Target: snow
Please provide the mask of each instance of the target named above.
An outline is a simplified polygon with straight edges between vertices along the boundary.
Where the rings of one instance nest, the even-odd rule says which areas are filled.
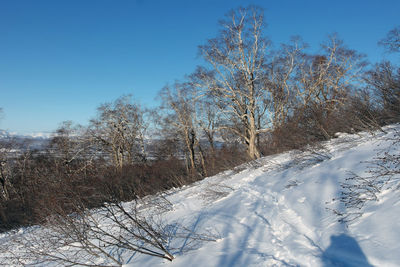
[[[5,130],[1,130],[0,128],[0,139],[20,138],[23,139],[49,139],[54,134],[51,132],[30,132],[24,133],[10,132]]]
[[[176,267],[197,266],[218,267],[243,266],[400,266],[400,199],[398,190],[386,190],[380,194],[378,202],[369,202],[363,209],[365,214],[350,224],[340,223],[332,210],[345,211],[340,202],[336,200],[340,196],[341,184],[349,175],[349,171],[361,175],[366,172],[366,161],[371,160],[375,157],[378,150],[384,149],[392,144],[386,139],[395,131],[388,126],[386,133],[380,132],[373,135],[365,133],[356,135],[338,134],[337,138],[323,144],[323,148],[317,154],[310,151],[294,151],[264,158],[185,187],[166,192],[165,197],[172,205],[171,209],[164,211],[163,218],[170,223],[178,221],[196,233],[212,233],[215,241],[200,242],[194,245],[188,245],[188,238],[173,244],[179,248],[173,252],[175,258],[172,262],[159,258],[129,253],[121,256],[125,259],[125,266],[165,266]],[[13,234],[0,234],[0,244],[11,239]],[[18,231],[15,235],[24,235],[27,229]],[[42,231],[39,226],[33,231]]]

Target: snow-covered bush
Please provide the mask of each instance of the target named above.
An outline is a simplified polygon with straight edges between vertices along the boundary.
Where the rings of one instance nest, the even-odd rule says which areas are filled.
[[[96,209],[87,209],[76,200],[76,212],[69,214],[65,214],[62,209],[55,211],[47,220],[43,227],[29,229],[21,235],[14,235],[13,240],[2,246],[6,251],[17,251],[1,259],[5,262],[0,262],[20,266],[119,266],[131,262],[134,255],[141,254],[157,257],[172,261],[175,253],[181,253],[189,249],[192,245],[207,241],[211,241],[215,239],[212,235],[196,233],[192,230],[186,228],[177,222],[165,223],[162,216],[169,204],[161,195],[125,203],[121,202],[107,203]],[[19,245],[24,248],[19,251],[14,249],[8,249],[7,244]]]
[[[349,176],[344,183],[341,184],[342,190],[340,200],[346,209],[346,211],[344,212],[335,211],[340,217],[340,221],[345,222],[350,222],[363,215],[363,208],[368,201],[379,201],[380,194],[385,190],[390,189],[398,190],[400,187],[400,132],[395,132],[393,136],[387,137],[385,141],[391,142],[391,145],[385,150],[379,152],[374,159],[368,162],[367,171],[365,175],[359,175],[351,172]]]

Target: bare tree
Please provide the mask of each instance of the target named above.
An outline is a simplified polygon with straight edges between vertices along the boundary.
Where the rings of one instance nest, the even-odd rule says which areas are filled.
[[[379,102],[383,111],[383,117],[384,123],[389,123],[398,122],[400,119],[400,68],[396,68],[389,62],[384,62],[377,64],[373,70],[369,71],[365,77],[367,83],[373,90],[379,98]]]
[[[163,117],[164,130],[175,132],[179,136],[183,143],[184,148],[189,167],[191,173],[195,172],[197,168],[197,164],[196,155],[199,155],[203,170],[205,170],[204,163],[204,158],[201,147],[199,138],[199,129],[197,126],[197,120],[196,107],[200,97],[196,95],[196,92],[189,82],[184,83],[175,83],[172,90],[168,85],[162,89],[160,93],[160,96],[163,102],[163,111],[167,113]]]
[[[307,57],[304,51],[308,45],[304,43],[300,37],[296,36],[291,39],[290,44],[282,44],[280,50],[276,51],[276,54],[266,66],[267,71],[267,75],[264,79],[265,87],[269,94],[268,103],[268,110],[267,114],[274,130],[284,124],[293,109],[297,103],[296,101],[299,93],[299,74],[304,66]]]
[[[0,141],[0,186],[1,184],[0,193],[0,206],[2,201],[6,201],[9,200],[10,195],[10,191],[12,187],[11,181],[10,180],[11,178],[10,153],[12,149],[12,142],[10,142]],[[0,213],[0,217],[1,219],[1,215]]]
[[[248,156],[253,159],[260,157],[260,153],[257,147],[256,142],[258,135],[264,132],[269,131],[268,127],[258,127],[257,123],[261,117],[265,114],[265,101],[267,94],[262,81],[265,74],[264,66],[266,59],[266,49],[268,46],[268,42],[263,36],[264,19],[262,10],[255,7],[250,7],[246,8],[240,8],[231,12],[227,15],[226,19],[221,22],[222,29],[216,38],[208,40],[207,44],[199,47],[200,53],[206,61],[210,64],[212,71],[212,75],[208,75],[207,84],[205,87],[215,100],[215,103],[223,114],[224,118],[223,124],[219,128],[224,130],[228,130],[238,136],[246,144]]]
[[[212,153],[215,149],[216,135],[219,124],[219,118],[220,112],[213,104],[212,100],[207,97],[203,97],[198,101],[197,110],[197,123],[203,134],[206,138]]]
[[[113,164],[119,168],[126,164],[132,164],[135,160],[146,161],[145,140],[145,132],[147,127],[144,116],[145,112],[137,103],[132,103],[129,96],[127,96],[118,98],[115,102],[101,105],[98,109],[98,118],[91,120],[90,126],[88,131],[89,135],[97,148],[106,153],[112,158]]]
[[[329,133],[324,125],[324,121],[330,116],[330,114],[345,104],[350,94],[355,87],[355,84],[361,82],[361,75],[366,63],[364,60],[364,56],[351,49],[346,48],[341,40],[338,39],[336,35],[332,35],[327,42],[322,45],[322,53],[315,55],[308,56],[307,61],[302,66],[299,76],[299,82],[296,88],[297,92],[296,96],[299,104],[300,110],[309,110],[316,115],[312,118],[313,122],[327,139],[331,138],[331,133]]]
[[[9,197],[8,190],[8,183],[9,185],[8,178],[8,172],[9,174],[7,163],[7,155],[6,150],[2,141],[0,139],[0,181],[2,188],[1,187],[0,198],[0,205],[3,200],[8,200],[8,195]],[[0,119],[2,118],[3,112],[2,108],[0,108]]]
[[[376,67],[368,72],[365,78],[367,83],[377,94],[380,99],[380,102],[382,106],[384,118],[383,117],[384,123],[389,123],[398,122],[400,119],[400,68],[387,61],[383,61],[375,66]],[[384,39],[379,42],[385,49],[392,53],[400,52],[400,25],[391,30]]]
[[[400,26],[398,26],[389,31],[386,37],[379,42],[379,44],[383,46],[390,52],[400,52]]]
[[[359,54],[354,50],[349,49],[345,47],[342,41],[338,39],[336,35],[329,36],[328,42],[322,45],[323,53],[316,55],[310,57],[308,64],[304,66],[303,72],[301,78],[302,85],[298,93],[304,105],[312,101],[316,102],[319,105],[324,105],[328,109],[332,109],[337,104],[341,104],[346,100],[346,96],[351,88],[352,83],[356,81],[360,81],[362,71],[366,64],[363,60],[364,56]]]
[[[86,128],[79,125],[73,125],[72,121],[64,121],[61,125],[55,132],[50,140],[49,148],[48,148],[57,169],[64,170],[66,175],[70,175],[74,173],[83,173],[88,167],[92,165],[94,154],[91,148],[91,145],[89,141],[85,136]]]
[[[0,194],[0,206],[4,200],[5,201],[9,199],[9,191],[11,186],[10,179],[10,172],[9,159],[9,155],[8,155],[11,148],[10,146],[10,142],[5,142],[2,140],[0,140],[0,183],[1,187]],[[0,119],[2,118],[3,112],[2,108],[0,108]],[[4,219],[1,213],[0,215],[0,219]]]

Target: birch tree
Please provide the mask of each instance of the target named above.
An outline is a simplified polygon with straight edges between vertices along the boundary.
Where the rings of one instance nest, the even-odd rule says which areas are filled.
[[[269,121],[271,122],[273,129],[276,129],[284,124],[297,104],[296,100],[298,91],[298,77],[299,71],[304,65],[306,56],[305,49],[309,46],[299,37],[295,35],[288,44],[282,44],[280,49],[274,53],[274,56],[266,66],[267,75],[264,79],[265,90],[269,93],[268,104],[265,108],[268,108]]]
[[[63,170],[65,175],[70,175],[87,170],[92,164],[93,159],[95,155],[91,149],[90,139],[86,138],[85,134],[86,128],[80,125],[74,125],[72,121],[63,121],[50,140],[48,148],[49,153],[52,155],[51,159],[53,160],[54,164],[59,171]]]
[[[196,70],[188,77],[189,83],[191,87],[196,93],[196,124],[200,129],[203,136],[207,139],[211,152],[215,152],[215,140],[218,129],[221,124],[221,111],[215,104],[212,94],[207,93],[207,89],[209,89],[213,75],[213,71],[207,71],[204,67],[198,66]],[[204,92],[204,88],[207,88],[206,92]]]
[[[400,26],[398,26],[389,31],[385,38],[380,41],[379,44],[383,46],[387,51],[392,52],[400,52]]]
[[[263,36],[264,19],[262,10],[255,7],[240,8],[231,12],[227,15],[226,19],[221,22],[221,30],[216,38],[208,40],[206,44],[199,47],[200,53],[209,65],[213,74],[207,86],[208,93],[214,98],[215,103],[224,115],[224,122],[219,128],[233,133],[241,139],[246,146],[248,155],[251,159],[260,158],[260,153],[256,144],[257,137],[262,133],[269,130],[268,125],[257,126],[257,122],[266,112],[265,106],[267,93],[263,86],[263,78],[265,75],[264,65],[266,60],[266,50],[268,46],[268,42]]]
[[[305,106],[312,101],[322,106],[323,105],[328,109],[332,109],[337,104],[342,104],[346,100],[346,96],[356,82],[360,82],[363,69],[366,64],[364,60],[364,56],[351,49],[346,48],[343,43],[336,35],[331,35],[326,43],[322,44],[322,53],[315,55],[309,55],[307,64],[303,65],[302,74],[300,78],[302,84],[299,88],[298,95]]]
[[[146,161],[146,154],[144,141],[144,136],[146,128],[146,124],[144,118],[145,111],[138,104],[134,103],[130,100],[130,96],[119,97],[115,102],[101,105],[98,109],[98,118],[91,120],[88,132],[90,137],[95,145],[95,147],[110,156],[115,167],[121,168],[125,165],[134,163],[135,160]]]
[[[199,154],[199,155],[203,170],[205,170],[204,162],[204,158],[200,144],[198,123],[197,125],[196,108],[197,102],[200,98],[196,96],[196,92],[189,82],[185,83],[175,83],[172,88],[168,86],[164,87],[160,92],[160,96],[162,100],[162,108],[166,113],[163,120],[164,130],[172,132],[172,134],[176,133],[182,142],[186,159],[188,163],[189,172],[194,173],[197,168],[197,162],[196,155]]]
[[[312,116],[311,120],[321,132],[326,139],[330,138],[332,133],[329,133],[324,125],[331,114],[342,108],[349,98],[349,96],[355,92],[355,88],[361,83],[362,74],[366,65],[364,59],[364,55],[358,53],[354,50],[348,49],[336,35],[331,35],[328,40],[321,47],[321,53],[313,55],[308,55],[300,70],[298,86],[296,88],[296,95],[300,112],[310,112]]]
[[[375,89],[380,99],[385,117],[385,120],[389,123],[399,121],[400,117],[400,67],[388,61],[383,61],[380,63],[375,65],[375,68],[367,73],[366,78],[368,85]],[[397,26],[387,33],[386,37],[378,43],[385,48],[390,53],[400,55],[400,26]]]

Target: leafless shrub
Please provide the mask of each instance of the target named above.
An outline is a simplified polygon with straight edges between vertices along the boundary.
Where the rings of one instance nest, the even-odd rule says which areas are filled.
[[[306,146],[300,149],[298,154],[294,156],[294,162],[298,168],[303,168],[312,165],[317,164],[326,160],[329,160],[332,156],[328,149],[324,144],[320,143],[314,143],[316,144]]]
[[[202,197],[209,202],[213,202],[217,200],[227,196],[228,194],[234,190],[232,187],[221,183],[211,183],[206,187],[204,192],[202,193]]]
[[[290,180],[285,187],[287,189],[291,189],[289,188],[295,187],[299,185],[299,181],[295,180]]]
[[[341,184],[342,190],[341,195],[339,199],[340,203],[344,206],[345,210],[341,212],[337,210],[333,211],[339,216],[340,221],[348,223],[353,221],[363,215],[363,208],[368,202],[379,201],[380,193],[385,190],[390,189],[398,190],[400,186],[400,133],[396,132],[393,137],[389,137],[384,140],[392,143],[385,151],[380,151],[374,159],[365,163],[367,164],[367,171],[365,175],[360,175],[350,172],[350,175],[345,182]]]
[[[17,265],[30,266],[57,265],[68,266],[120,266],[128,261],[134,254],[144,254],[172,261],[175,253],[182,253],[184,249],[189,249],[189,244],[216,240],[212,234],[200,234],[176,222],[166,223],[162,214],[168,210],[164,209],[172,204],[161,196],[153,201],[143,201],[138,199],[129,203],[115,202],[104,203],[101,207],[94,209],[85,208],[84,202],[79,202],[79,198],[75,195],[75,212],[68,214],[58,206],[47,219],[43,227],[17,237],[9,243],[24,248],[16,253],[7,255],[7,259]]]

